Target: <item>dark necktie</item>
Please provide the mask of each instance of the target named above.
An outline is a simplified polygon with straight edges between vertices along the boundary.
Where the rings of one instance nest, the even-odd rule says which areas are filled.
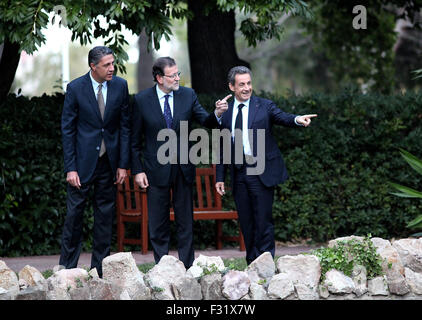
[[[166,121],[167,127],[167,128],[171,128],[172,126],[172,116],[168,99],[171,96],[167,94],[166,96],[165,94],[164,111],[164,116]]]
[[[243,123],[242,108],[246,105],[242,104],[239,104],[238,107],[238,111],[237,116],[235,122],[235,129],[239,129],[243,131]],[[242,158],[244,161],[243,140],[243,133],[239,134],[241,135],[236,135],[235,133],[235,145],[237,143],[242,146]],[[241,168],[243,164],[235,164],[236,169],[240,169]]]
[[[97,99],[98,104],[102,120],[103,119],[104,119],[105,106],[104,99],[102,92],[102,84],[100,84],[98,88]],[[103,138],[101,144],[100,152],[99,156],[101,157],[106,151],[105,143]]]

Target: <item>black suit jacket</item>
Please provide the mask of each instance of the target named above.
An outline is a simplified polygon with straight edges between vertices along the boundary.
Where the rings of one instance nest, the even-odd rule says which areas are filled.
[[[117,168],[129,169],[130,159],[130,127],[128,101],[128,88],[126,80],[115,76],[107,84],[107,96],[104,116],[104,120],[102,120],[89,73],[70,82],[67,86],[61,122],[64,157],[64,172],[77,171],[82,184],[89,181],[95,169],[100,151],[101,143],[103,138],[112,169],[115,177]]]
[[[272,125],[281,125],[289,127],[297,127],[294,119],[297,115],[287,113],[278,108],[272,101],[255,96],[251,96],[249,105],[248,122],[248,129],[253,129],[253,146],[251,146],[254,156],[257,156],[257,129],[265,129],[265,168],[263,173],[259,177],[262,183],[268,187],[274,186],[285,181],[288,177],[287,170],[281,153],[278,147],[277,142],[272,135]],[[233,172],[234,160],[231,161],[231,164],[223,164],[222,159],[223,155],[221,151],[220,163],[216,167],[216,182],[224,182],[227,167],[230,168],[232,182],[234,181]],[[229,105],[227,112],[223,113],[221,127],[232,131],[232,121],[234,100]],[[232,160],[234,156],[232,153]]]
[[[158,98],[155,86],[138,93],[135,97],[135,102],[132,117],[132,163],[131,168],[133,174],[145,172],[147,176],[149,184],[155,186],[165,186],[169,184],[171,164],[160,164],[157,158],[157,154],[160,147],[166,142],[157,140],[159,130],[167,128],[166,123]],[[180,147],[180,121],[189,121],[188,133],[190,132],[192,120],[196,121],[208,128],[214,128],[219,126],[219,125],[214,113],[208,113],[199,103],[196,95],[193,89],[181,86],[178,91],[173,91],[173,129],[177,135],[178,155],[178,159],[180,159],[179,149]],[[195,166],[189,160],[187,164],[182,164],[178,161],[180,167],[187,182],[193,183],[195,175]]]

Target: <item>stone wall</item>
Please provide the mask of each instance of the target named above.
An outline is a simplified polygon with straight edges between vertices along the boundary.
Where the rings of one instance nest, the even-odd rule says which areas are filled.
[[[99,278],[95,269],[88,271],[80,268],[64,269],[60,266],[55,266],[53,275],[46,280],[38,270],[30,266],[25,266],[17,275],[0,260],[0,300],[267,300],[286,299],[290,300],[349,299],[371,300],[376,299],[396,300],[401,299],[422,299],[422,239],[403,239],[390,242],[380,238],[371,238],[372,242],[383,259],[383,275],[372,279],[367,279],[367,273],[363,266],[356,265],[350,278],[334,268],[326,273],[324,281],[321,281],[321,266],[317,257],[310,254],[302,254],[294,256],[285,255],[274,261],[268,252],[261,255],[243,271],[229,270],[220,257],[209,257],[201,255],[195,260],[193,266],[186,270],[182,262],[172,256],[164,256],[158,264],[145,274],[139,271],[130,252],[117,253],[103,260],[103,278]],[[335,245],[336,241],[359,237],[351,236],[330,241],[329,246]]]

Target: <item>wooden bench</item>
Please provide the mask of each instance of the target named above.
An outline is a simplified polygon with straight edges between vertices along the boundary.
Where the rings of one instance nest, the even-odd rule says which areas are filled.
[[[117,209],[117,236],[118,252],[123,251],[124,244],[130,244],[141,245],[141,250],[142,254],[146,254],[148,250],[148,234],[147,227],[148,223],[147,202],[147,197],[146,192],[137,186],[129,172],[124,184],[118,186],[116,209]],[[223,241],[234,241],[238,242],[240,251],[245,251],[244,239],[240,229],[238,236],[227,236],[223,234],[222,224],[223,220],[237,220],[238,216],[237,211],[231,211],[223,210],[221,196],[215,191],[215,164],[211,167],[203,168],[196,168],[196,180],[194,184],[194,220],[216,220],[216,247],[219,251],[223,246]],[[126,238],[124,222],[135,222],[140,224],[141,238]],[[170,210],[170,220],[174,221],[175,217],[173,207]]]

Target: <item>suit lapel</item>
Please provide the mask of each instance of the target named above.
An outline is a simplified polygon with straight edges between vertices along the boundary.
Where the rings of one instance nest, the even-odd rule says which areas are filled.
[[[109,81],[107,81],[107,97],[105,107],[104,118],[104,122],[106,121],[107,117],[107,116],[110,112],[109,110],[109,106],[111,106],[110,100],[111,102],[112,98],[112,94],[113,90],[112,88],[114,83],[113,79]]]
[[[88,98],[89,103],[94,112],[97,116],[100,121],[102,121],[101,116],[99,109],[98,104],[96,97],[96,93],[94,91],[92,83],[89,73],[89,72],[85,75],[85,81],[86,85],[84,86],[85,94]]]
[[[181,110],[180,111],[182,103],[180,102],[181,98],[179,90],[176,91],[173,91],[173,113],[172,117],[173,117],[172,125],[173,123],[172,127],[176,132],[179,128],[179,121]]]
[[[249,105],[248,122],[248,129],[252,128],[252,124],[256,114],[259,108],[259,105],[254,96],[251,96]]]
[[[160,123],[160,127],[166,128],[167,126],[165,118],[163,113],[161,109],[161,107],[156,90],[156,86],[155,86],[150,89],[149,98],[150,96],[151,106],[151,112],[153,112]]]
[[[225,122],[223,125],[223,127],[227,127],[230,131],[231,133],[232,129],[232,125],[231,127],[232,122],[233,112],[234,101],[233,101],[229,103],[229,106],[223,117],[223,121]]]

